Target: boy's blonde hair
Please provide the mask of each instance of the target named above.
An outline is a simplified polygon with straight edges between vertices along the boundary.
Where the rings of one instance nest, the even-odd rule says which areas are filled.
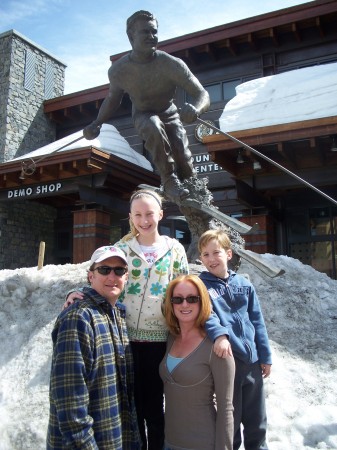
[[[232,245],[228,235],[226,232],[220,229],[211,229],[213,230],[208,230],[201,235],[198,242],[198,249],[200,254],[201,254],[203,249],[210,241],[215,240],[224,250],[228,250],[232,248]]]
[[[166,291],[164,304],[163,307],[163,311],[167,325],[171,334],[175,335],[179,335],[180,331],[179,322],[174,313],[173,304],[172,306],[171,299],[175,287],[181,283],[188,282],[192,283],[197,289],[200,297],[200,310],[198,316],[196,320],[196,326],[202,328],[204,327],[205,323],[210,316],[212,309],[210,298],[207,289],[205,285],[202,281],[198,276],[193,274],[187,275],[182,275],[174,279],[169,283]]]
[[[131,195],[130,202],[130,209],[131,211],[131,206],[133,201],[141,198],[148,197],[150,197],[154,199],[158,204],[161,210],[162,208],[162,203],[163,199],[162,198],[157,192],[148,190],[146,189],[141,189],[136,191]],[[129,218],[129,222],[130,232],[125,235],[121,240],[124,242],[130,240],[134,237],[138,236],[138,232],[135,227],[131,219],[132,218]]]

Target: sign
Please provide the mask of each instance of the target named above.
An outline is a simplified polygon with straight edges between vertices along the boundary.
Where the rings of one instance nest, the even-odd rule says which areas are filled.
[[[56,194],[61,191],[63,186],[61,182],[54,182],[56,183],[43,184],[31,186],[20,187],[12,189],[6,190],[2,190],[0,194],[0,200],[9,200],[26,199],[39,197],[43,197]]]
[[[47,185],[40,185],[33,187],[22,188],[10,190],[6,191],[8,192],[8,198],[28,197],[33,196],[38,196],[59,191],[62,186],[62,184],[58,182],[59,183],[54,183]]]
[[[198,175],[207,174],[211,173],[224,171],[224,169],[220,166],[212,161],[211,162],[211,157],[209,153],[203,153],[205,154],[200,154],[193,156],[193,165]]]

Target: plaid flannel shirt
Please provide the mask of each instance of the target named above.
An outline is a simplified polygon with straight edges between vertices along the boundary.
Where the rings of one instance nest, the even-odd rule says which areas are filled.
[[[131,350],[128,339],[125,321],[125,307],[118,303],[113,307],[93,289],[87,287],[83,289],[85,300],[76,302],[60,314],[56,321],[52,334],[53,346],[54,344],[50,382],[50,413],[47,440],[47,449],[116,450],[138,450],[142,447],[138,429],[133,394],[133,367]]]

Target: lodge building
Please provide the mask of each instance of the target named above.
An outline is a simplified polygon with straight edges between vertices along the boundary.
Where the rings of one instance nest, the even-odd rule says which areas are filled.
[[[96,141],[81,140],[81,130],[95,118],[108,90],[108,84],[62,96],[66,64],[15,30],[0,34],[0,58],[4,63],[0,71],[0,269],[11,269],[36,265],[40,240],[46,243],[45,264],[77,263],[88,260],[91,252],[99,245],[115,241],[128,230],[128,203],[131,193],[141,184],[159,185],[160,181],[141,140],[132,126],[130,99],[125,94],[120,108]],[[313,118],[303,117],[277,123],[234,128],[225,131],[260,153],[262,157],[222,134],[195,123],[186,127],[198,177],[206,177],[216,205],[224,212],[248,224],[258,223],[260,229],[245,237],[247,249],[260,253],[282,254],[296,258],[337,279],[337,108],[321,112]],[[329,69],[332,78],[337,75],[337,2],[333,0],[317,0],[307,3],[219,26],[160,42],[158,48],[184,60],[210,94],[211,108],[201,117],[221,129],[221,117],[241,88],[257,80],[267,80],[309,68]],[[187,247],[190,241],[189,229],[175,204],[167,204],[160,232],[176,237]],[[185,93],[178,90],[175,97],[178,107],[188,100]],[[268,157],[296,175],[296,179],[268,162]],[[315,79],[318,93],[323,82],[320,75]],[[121,57],[125,53],[110,56],[111,63]],[[248,105],[243,104],[239,114],[244,115]]]

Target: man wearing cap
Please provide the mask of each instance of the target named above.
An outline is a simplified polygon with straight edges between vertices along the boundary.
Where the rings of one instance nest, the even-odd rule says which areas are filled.
[[[76,301],[58,316],[52,334],[53,352],[50,382],[50,412],[47,439],[47,450],[54,450],[76,448],[83,450],[89,449],[120,450],[139,450],[141,446],[133,397],[133,374],[132,355],[127,335],[125,319],[125,307],[117,301],[124,288],[128,275],[127,261],[123,252],[118,248],[111,246],[104,246],[96,250],[91,257],[88,275],[89,286],[82,289],[84,296],[83,301]]]

